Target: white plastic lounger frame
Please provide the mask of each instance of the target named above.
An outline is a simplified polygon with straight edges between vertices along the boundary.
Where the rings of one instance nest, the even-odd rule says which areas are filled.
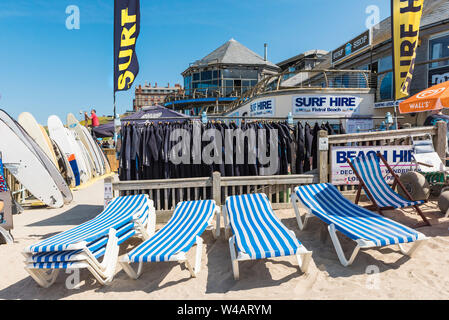
[[[52,285],[56,279],[60,269],[80,269],[87,268],[102,285],[108,284],[112,281],[118,259],[119,248],[119,244],[132,236],[137,236],[145,240],[149,238],[154,234],[155,228],[155,209],[151,200],[148,199],[148,209],[129,223],[121,227],[117,230],[113,228],[108,229],[107,241],[104,248],[99,256],[104,256],[103,261],[100,263],[95,255],[89,248],[92,243],[99,242],[106,237],[95,240],[88,244],[84,241],[66,247],[65,250],[57,251],[43,251],[46,256],[54,258],[54,260],[49,260],[42,262],[36,262],[36,256],[44,254],[42,253],[33,253],[31,249],[36,246],[29,247],[23,253],[26,259],[26,270],[38,284],[46,288]],[[126,228],[119,239],[115,234]],[[66,260],[63,259],[64,254],[69,254],[71,257]],[[71,252],[76,252],[76,254],[70,255]],[[61,257],[61,261],[56,261]]]
[[[265,194],[247,194],[249,195],[231,196],[226,199],[226,203],[224,207],[225,231],[228,238],[230,229],[234,231],[234,235],[229,238],[229,243],[234,279],[239,281],[239,267],[238,263],[242,261],[262,259],[283,256],[296,255],[299,266],[302,272],[307,273],[311,258],[312,252],[307,250],[297,239],[295,233],[285,227],[279,219],[275,216],[268,198]]]
[[[367,249],[395,244],[397,244],[402,254],[412,256],[427,238],[421,233],[400,224],[356,205],[344,198],[338,190],[332,184],[320,184],[297,187],[291,197],[297,220],[299,229],[304,230],[310,217],[315,217],[319,218],[328,224],[328,230],[333,244],[341,264],[346,267],[352,264],[360,249]],[[349,259],[346,258],[337,235],[337,231],[341,232],[357,243],[357,244]],[[316,194],[320,194],[321,199],[327,203],[329,208],[322,208],[323,203],[317,200]],[[414,242],[413,246],[408,251],[403,247],[403,243]],[[299,207],[303,208],[306,212],[303,221],[299,211]],[[301,199],[299,195],[307,194],[308,199]],[[325,198],[326,191],[329,198]],[[330,209],[328,213],[326,209]]]
[[[215,201],[209,200],[200,200],[198,201],[188,201],[179,203],[175,209],[172,217],[166,225],[152,237],[124,256],[119,261],[124,270],[131,279],[138,279],[141,275],[144,262],[175,262],[184,263],[192,277],[196,277],[201,269],[202,250],[203,240],[200,236],[206,229],[214,229],[213,234],[216,240],[220,234],[220,208],[216,205]],[[193,269],[185,254],[196,244],[196,249],[195,268]],[[131,263],[139,263],[137,271],[132,268]],[[216,215],[216,226],[213,228],[213,219]]]

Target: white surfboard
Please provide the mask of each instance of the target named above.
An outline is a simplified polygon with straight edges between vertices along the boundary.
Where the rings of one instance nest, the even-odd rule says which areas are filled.
[[[73,196],[67,183],[61,174],[56,166],[43,150],[25,130],[19,123],[9,116],[9,114],[2,110],[0,110],[0,118],[17,136],[36,156],[37,158],[46,169],[58,187],[64,199],[64,203],[69,203],[73,200]]]
[[[8,125],[4,122],[0,120],[0,148],[5,166],[26,189],[35,197],[50,207],[55,208],[61,208],[64,204],[64,199],[59,189],[54,180],[35,153],[26,145],[22,139],[18,137]]]
[[[73,188],[76,186],[75,181],[75,176],[72,168],[69,161],[64,153],[59,147],[56,142],[49,138],[51,144],[54,151],[59,164],[61,170],[61,174],[65,179],[68,185]]]
[[[89,131],[86,127],[82,126],[82,128],[86,136],[87,135],[89,137],[94,149],[99,156],[104,169],[104,174],[108,174],[112,171],[111,170],[109,162],[100,146],[94,139],[91,135]]]
[[[56,166],[59,169],[54,152],[50,147],[47,142],[46,137],[45,139],[44,134],[39,125],[30,112],[24,112],[19,115],[18,120],[19,124],[23,127],[45,153],[53,162]]]
[[[73,138],[70,134],[68,130],[64,126],[59,117],[53,115],[48,118],[48,127],[50,136],[64,153],[69,161],[75,176],[76,184],[77,185],[85,183],[89,180],[86,168],[85,167],[82,155],[76,147],[75,148],[76,143]]]
[[[93,178],[90,162],[87,155],[87,151],[85,149],[76,133],[66,128],[65,128],[70,136],[72,137],[74,145],[75,150],[80,154],[82,159],[83,165],[87,173],[88,177],[88,181]]]
[[[88,152],[95,176],[102,175],[104,174],[103,166],[99,157],[96,153],[89,139],[85,134],[81,126],[76,118],[73,114],[69,113],[67,116],[67,127],[75,132],[87,151]]]
[[[56,156],[53,150],[47,142],[48,136],[45,138],[46,132],[41,130],[41,128],[35,119],[31,114],[27,112],[23,112],[23,113],[19,115],[18,120],[19,124],[24,128],[29,135],[39,146],[43,150],[50,160],[52,160],[55,165],[59,171],[59,167],[56,158]]]

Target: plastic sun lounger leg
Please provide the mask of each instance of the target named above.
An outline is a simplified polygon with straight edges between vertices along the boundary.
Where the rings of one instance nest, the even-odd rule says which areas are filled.
[[[336,233],[335,225],[333,224],[332,224],[328,226],[329,233],[333,243],[339,259],[342,265],[346,267],[352,264],[354,260],[360,249],[360,245],[357,245],[352,254],[349,260],[346,259],[344,252],[341,246],[340,242]]]
[[[424,241],[422,240],[417,240],[409,250],[406,250],[403,246],[402,244],[398,244],[398,246],[402,254],[412,257],[418,248],[422,245]]]
[[[53,270],[49,273],[46,272],[47,269],[30,269],[26,267],[25,269],[30,275],[41,287],[45,288],[49,288],[56,280],[60,270],[58,269]]]
[[[138,271],[136,272],[132,267],[131,262],[127,261],[119,261],[120,264],[125,272],[131,279],[136,280],[139,278],[142,272],[142,270],[143,262],[139,262]]]
[[[309,265],[311,260],[312,252],[307,250],[304,246],[303,246],[299,248],[299,252],[296,255],[299,267],[302,272],[307,273]],[[289,234],[290,233],[292,237],[296,238],[296,237],[295,233],[291,230],[289,230]]]
[[[4,239],[7,245],[8,244],[13,244],[14,241],[11,235],[10,234],[10,233],[0,226],[0,237],[1,235]]]
[[[302,230],[306,227],[309,218],[313,216],[314,215],[310,213],[310,208],[309,210],[306,206],[302,205],[302,203],[296,194],[297,193],[293,193],[291,196],[291,200],[295,213],[299,229]],[[304,218],[304,220],[302,220],[299,210],[299,205],[307,211],[307,213]]]
[[[236,256],[235,243],[235,238],[234,236],[229,239],[230,255],[231,253],[232,266],[234,278],[235,280],[239,280],[239,270],[238,261]]]

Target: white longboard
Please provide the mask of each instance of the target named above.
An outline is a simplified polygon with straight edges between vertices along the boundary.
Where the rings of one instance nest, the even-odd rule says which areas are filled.
[[[64,206],[64,199],[58,187],[53,179],[38,157],[13,131],[5,122],[0,121],[0,148],[5,166],[26,189],[35,197],[50,207],[57,208]]]
[[[51,145],[52,143],[52,149],[53,147],[57,159],[60,165],[61,170],[61,174],[65,177],[67,183],[72,188],[76,186],[74,173],[69,161],[66,156],[63,152],[59,147],[58,144],[51,139],[49,138]]]
[[[73,114],[69,113],[67,116],[67,125],[70,130],[76,132],[81,141],[88,152],[95,168],[97,175],[104,175],[104,165],[100,155],[93,145],[93,139],[88,135],[86,135],[82,127],[79,122]]]
[[[105,174],[109,174],[111,171],[110,165],[109,162],[100,146],[93,138],[86,127],[82,126],[82,128],[86,135],[90,137],[93,144],[94,148],[97,152],[102,160],[102,163],[104,167],[105,173]]]
[[[30,112],[24,112],[19,115],[18,120],[19,124],[23,127],[45,153],[53,162],[57,167],[59,169],[57,161],[54,152],[50,147],[44,135],[44,133],[41,129],[39,125]]]
[[[74,152],[76,153],[80,153],[83,164],[82,165],[85,169],[88,177],[88,181],[93,177],[90,162],[87,156],[87,152],[78,137],[76,133],[66,128],[65,128],[68,133],[72,138],[73,142],[73,146],[76,151]]]
[[[79,152],[74,146],[76,143],[73,138],[69,133],[69,132],[64,126],[59,117],[53,115],[48,118],[48,127],[50,135],[52,139],[59,147],[66,156],[71,165],[75,178],[77,186],[81,184],[85,183],[89,180],[82,156]]]
[[[36,156],[41,163],[46,169],[58,187],[61,193],[64,198],[64,203],[69,203],[73,200],[73,196],[71,192],[69,187],[56,166],[37,143],[33,139],[25,130],[21,125],[12,118],[4,111],[0,109],[0,118],[17,136]]]

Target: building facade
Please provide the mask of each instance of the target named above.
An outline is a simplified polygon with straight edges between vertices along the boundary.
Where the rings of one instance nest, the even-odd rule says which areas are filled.
[[[172,95],[166,103],[166,107],[172,107],[177,110],[192,114],[198,114],[204,111],[211,113],[220,112],[223,106],[236,99],[255,86],[263,78],[267,75],[280,72],[280,68],[267,60],[266,53],[264,58],[260,56],[235,40],[231,39],[202,59],[190,64],[188,68],[182,73],[184,80],[184,91],[182,96],[176,95]]]
[[[372,114],[376,116],[381,116],[389,112],[393,114],[397,105],[401,101],[395,101],[393,97],[393,72],[391,26],[391,18],[387,18],[371,29],[365,31],[353,39],[345,43],[340,47],[333,50],[323,57],[323,61],[315,65],[314,69],[327,70],[366,70],[371,72],[370,82],[375,90],[374,97],[374,104]],[[449,0],[426,0],[424,4],[416,60],[416,64],[411,87],[411,96],[435,84],[449,80]],[[428,113],[419,113],[404,116],[400,122],[407,122],[413,125],[422,125]],[[303,75],[299,74],[284,81],[282,86],[297,86],[301,84]],[[341,82],[344,87],[347,79],[342,78]]]
[[[181,92],[182,88],[180,84],[176,84],[172,88],[168,83],[167,87],[159,87],[156,82],[154,86],[150,84],[140,85],[135,89],[135,97],[133,101],[133,107],[134,111],[140,111],[143,107],[160,105],[163,106],[167,97],[172,94],[176,94]]]

